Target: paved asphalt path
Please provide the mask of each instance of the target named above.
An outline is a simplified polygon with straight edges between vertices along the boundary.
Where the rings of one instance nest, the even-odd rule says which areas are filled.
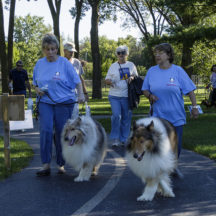
[[[39,151],[39,140],[38,123],[36,122],[33,130],[27,130],[24,132],[11,132],[11,137],[27,141],[33,149],[35,154],[33,159],[28,167],[17,173],[5,180],[0,182],[0,216],[82,216],[86,215],[93,216],[139,216],[143,215],[148,216],[164,215],[181,216],[216,216],[216,163],[205,157],[183,149],[179,163],[180,169],[184,175],[184,179],[173,178],[173,187],[176,198],[165,198],[157,195],[152,202],[137,202],[136,199],[142,192],[144,187],[142,183],[128,168],[124,159],[124,148],[120,147],[113,149],[109,148],[107,155],[99,171],[99,175],[93,178],[89,182],[77,183],[73,181],[77,174],[71,167],[66,167],[67,171],[65,175],[58,175],[55,162],[55,156],[53,159],[51,176],[47,177],[36,177],[35,173],[41,165]]]

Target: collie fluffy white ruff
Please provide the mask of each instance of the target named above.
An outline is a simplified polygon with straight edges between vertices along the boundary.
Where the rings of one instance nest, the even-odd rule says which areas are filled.
[[[80,174],[73,180],[77,182],[88,181],[91,175],[96,175],[99,168],[104,158],[106,153],[107,143],[107,137],[104,129],[100,123],[94,120],[88,116],[81,116],[74,120],[68,120],[64,127],[61,138],[62,146],[62,153],[66,163],[74,168]]]
[[[144,118],[137,120],[134,124],[126,154],[126,159],[131,170],[142,180],[145,185],[145,187],[142,195],[137,198],[137,201],[149,201],[153,200],[156,192],[158,192],[167,197],[175,197],[172,189],[169,174],[173,172],[177,165],[177,137],[176,132],[174,128],[168,121],[153,117],[148,118]]]

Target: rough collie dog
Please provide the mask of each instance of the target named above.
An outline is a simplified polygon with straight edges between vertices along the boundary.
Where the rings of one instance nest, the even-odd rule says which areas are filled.
[[[137,198],[137,201],[150,201],[154,198],[156,191],[167,197],[175,197],[172,189],[169,175],[172,173],[177,166],[177,135],[175,129],[172,124],[165,120],[153,117],[143,118],[136,121],[133,125],[133,131],[132,131],[126,153],[126,159],[131,170],[142,180],[145,185],[144,191],[142,195]]]
[[[105,157],[107,145],[107,137],[104,129],[100,123],[94,120],[88,116],[81,116],[73,120],[68,120],[64,126],[61,138],[62,148],[62,153],[66,163],[74,168],[80,174],[73,180],[77,182],[88,181],[91,175],[96,175],[101,163]]]

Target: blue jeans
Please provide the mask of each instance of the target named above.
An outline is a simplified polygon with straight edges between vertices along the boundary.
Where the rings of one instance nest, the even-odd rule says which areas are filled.
[[[23,90],[15,92],[13,90],[13,95],[24,95],[26,98],[26,90]]]
[[[48,165],[51,161],[52,155],[53,132],[53,127],[55,128],[56,160],[56,161],[59,166],[63,166],[65,163],[62,156],[61,139],[61,133],[64,126],[67,120],[71,118],[71,115],[73,110],[74,104],[68,105],[56,105],[40,102],[39,105],[40,128],[40,150],[41,160],[43,164],[48,163]]]
[[[178,140],[178,158],[179,158],[181,151],[182,145],[182,141],[183,129],[183,125],[179,126],[175,126],[176,132],[177,132]]]
[[[123,97],[109,96],[109,100],[111,107],[112,111],[111,124],[111,128],[110,139],[119,139],[121,143],[127,141],[128,137],[130,133],[131,122],[132,112],[133,111],[129,110],[128,98],[127,97]]]

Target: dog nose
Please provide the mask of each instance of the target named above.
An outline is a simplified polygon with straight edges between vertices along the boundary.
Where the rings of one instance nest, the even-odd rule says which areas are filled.
[[[134,153],[133,157],[136,158],[138,158],[138,154],[136,153]]]

